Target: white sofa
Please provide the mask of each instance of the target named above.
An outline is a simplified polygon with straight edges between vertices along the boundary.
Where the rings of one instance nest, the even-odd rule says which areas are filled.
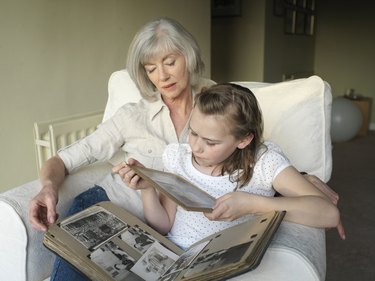
[[[258,99],[263,112],[265,125],[265,138],[272,140],[279,144],[294,165],[300,170],[316,175],[324,181],[329,181],[332,167],[330,130],[331,105],[332,101],[331,91],[329,85],[317,76],[307,78],[272,84],[248,82],[237,82],[252,89]],[[0,280],[15,281],[30,281],[43,280],[48,278],[54,258],[53,254],[43,247],[42,242],[43,233],[34,231],[30,226],[28,220],[28,201],[40,190],[39,181],[35,180],[0,194]],[[275,236],[260,265],[253,271],[237,277],[232,280],[324,280],[326,271],[325,230],[307,227],[287,222],[283,222]],[[103,178],[113,177],[110,173],[111,163],[97,163],[68,176],[65,182],[59,198],[58,213],[64,213],[74,196],[95,184],[102,183],[110,194],[116,186],[103,184]],[[122,103],[139,100],[139,94],[125,70],[114,72],[109,81],[109,97],[103,119],[109,118]],[[133,199],[129,197],[128,202],[114,202],[125,206]],[[134,213],[141,215],[138,208]]]

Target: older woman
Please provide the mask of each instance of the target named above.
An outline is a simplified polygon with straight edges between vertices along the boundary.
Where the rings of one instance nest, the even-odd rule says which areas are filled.
[[[109,120],[102,124],[94,133],[80,141],[58,152],[57,156],[50,158],[42,167],[40,177],[42,187],[40,191],[30,202],[30,220],[34,228],[45,231],[48,225],[56,221],[56,207],[58,199],[58,190],[67,174],[81,167],[97,161],[105,161],[109,159],[121,148],[125,153],[125,161],[130,157],[138,159],[146,166],[160,169],[162,152],[167,144],[174,142],[187,142],[188,128],[187,124],[191,113],[194,93],[201,88],[201,75],[204,67],[199,48],[194,38],[184,27],[174,20],[163,18],[148,23],[136,34],[129,49],[127,61],[127,70],[141,92],[143,98],[138,104],[126,104]],[[121,163],[117,170],[121,171]]]
[[[143,98],[138,104],[126,104],[109,120],[100,125],[96,131],[82,140],[60,151],[43,165],[40,175],[41,191],[31,200],[29,210],[30,222],[35,229],[45,231],[48,225],[55,222],[57,216],[56,207],[58,200],[58,191],[66,175],[79,168],[97,161],[105,161],[110,159],[118,150],[123,149],[125,156],[124,161],[131,157],[138,159],[146,166],[160,169],[162,153],[167,144],[174,142],[186,142],[188,134],[188,122],[192,109],[194,93],[201,89],[203,81],[201,77],[204,67],[199,48],[194,38],[182,25],[172,19],[162,18],[148,23],[140,29],[134,38],[129,49],[127,60],[127,70],[139,89]],[[96,187],[81,195],[80,200],[76,200],[73,204],[84,201],[82,206],[72,206],[71,212],[77,211],[89,204],[108,199],[103,189]],[[58,258],[52,278],[56,280],[69,276],[69,280],[82,277],[75,277],[61,268],[61,262]],[[117,190],[118,194],[112,194],[113,197],[129,196],[131,189],[121,186]],[[121,176],[122,163],[114,168]]]

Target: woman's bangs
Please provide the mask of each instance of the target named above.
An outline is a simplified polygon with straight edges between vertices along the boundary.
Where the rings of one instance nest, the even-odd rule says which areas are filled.
[[[177,48],[175,44],[166,36],[155,38],[150,43],[148,47],[143,49],[141,56],[141,62],[143,65],[146,64],[154,57],[164,53],[180,52]]]

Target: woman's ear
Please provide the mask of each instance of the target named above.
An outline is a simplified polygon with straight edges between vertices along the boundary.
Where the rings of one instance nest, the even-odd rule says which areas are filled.
[[[250,134],[248,135],[242,139],[240,143],[238,144],[237,148],[242,149],[243,149],[251,143],[254,137],[254,135],[252,134]]]

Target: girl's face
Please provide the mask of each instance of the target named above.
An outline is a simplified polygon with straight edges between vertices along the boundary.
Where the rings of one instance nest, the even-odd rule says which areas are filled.
[[[252,135],[239,140],[234,137],[230,132],[224,115],[207,115],[203,114],[195,107],[193,110],[190,125],[189,144],[191,147],[194,159],[193,160],[193,165],[203,173],[212,174],[212,171],[220,171],[221,163],[229,157],[237,148],[242,149],[246,147],[252,140]]]
[[[162,95],[164,100],[173,100],[181,97],[181,94],[184,93],[191,94],[190,87],[189,78],[189,74],[186,68],[186,64],[185,57],[179,53],[164,52],[151,58],[144,66],[149,79],[154,84],[157,89]]]

